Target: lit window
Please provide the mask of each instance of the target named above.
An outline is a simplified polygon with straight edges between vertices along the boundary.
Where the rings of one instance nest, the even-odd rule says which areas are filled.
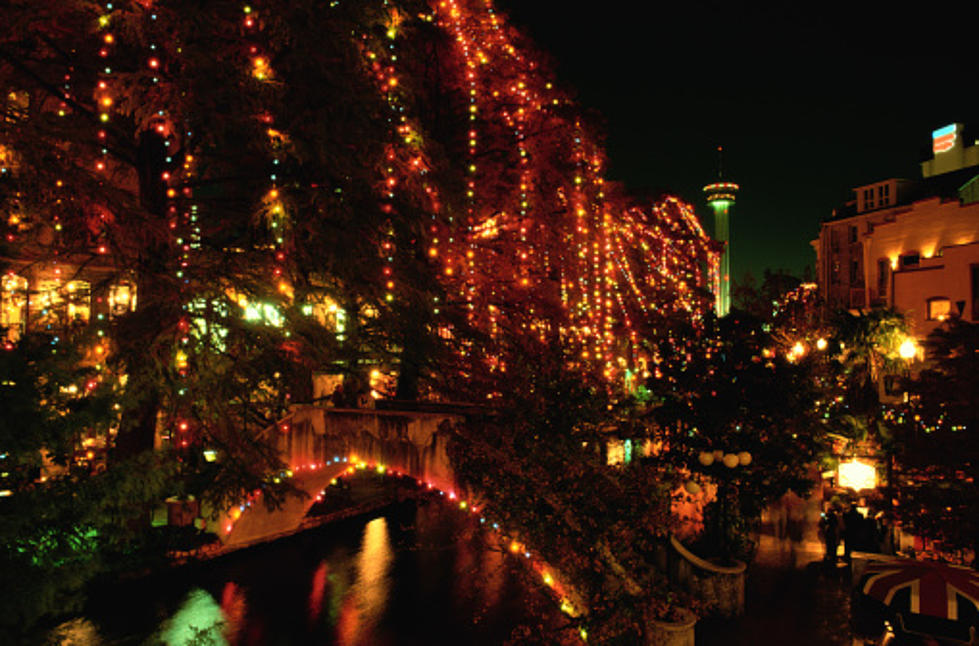
[[[57,280],[42,280],[37,282],[37,290],[31,293],[29,304],[29,313],[31,328],[35,330],[51,330],[60,329],[63,325],[60,315],[63,310],[64,300],[60,291],[61,282]]]
[[[949,299],[944,297],[936,297],[927,300],[927,319],[930,320],[944,321],[949,315],[951,311]]]
[[[626,452],[625,447],[625,442],[618,439],[610,439],[607,443],[607,465],[613,466],[625,463]]]
[[[117,284],[110,286],[108,296],[109,310],[110,316],[114,317],[122,315],[135,310],[136,304],[136,285],[127,282]]]
[[[226,302],[217,299],[209,300],[202,298],[197,298],[186,305],[187,311],[195,315],[190,322],[190,332],[196,339],[209,345],[220,352],[224,352],[226,348],[226,341],[228,334],[228,329],[222,323],[228,316],[228,307]],[[178,368],[180,368],[180,358],[178,354]]]
[[[325,295],[309,296],[310,300],[304,307],[303,311],[306,315],[314,317],[319,324],[329,329],[333,329],[341,341],[346,330],[347,320],[347,312],[338,305],[336,301]],[[377,317],[377,309],[366,307],[363,312],[365,319]]]
[[[65,300],[67,307],[67,321],[70,325],[77,326],[83,326],[89,323],[91,314],[90,303],[90,284],[85,281],[77,281],[69,281],[65,286]]]
[[[28,279],[12,274],[6,274],[2,280],[2,306],[0,306],[0,326],[6,330],[6,338],[15,342],[22,334],[26,315]]]
[[[284,317],[276,306],[268,303],[250,302],[243,305],[243,316],[246,321],[260,323],[270,325],[274,327],[281,327],[284,323]]]

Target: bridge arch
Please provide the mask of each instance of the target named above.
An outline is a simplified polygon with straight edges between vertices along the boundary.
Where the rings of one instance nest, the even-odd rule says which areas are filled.
[[[511,555],[520,559],[539,576],[540,583],[547,588],[562,612],[571,617],[580,617],[587,607],[575,590],[563,583],[564,577],[538,555],[468,500],[470,493],[460,486],[446,450],[454,426],[466,420],[463,413],[386,411],[365,409],[341,409],[312,406],[297,406],[288,416],[265,432],[277,434],[270,439],[288,465],[298,487],[310,495],[306,497],[290,496],[280,509],[269,510],[256,499],[247,501],[227,511],[218,522],[217,531],[227,552],[292,534],[317,524],[316,520],[307,521],[307,513],[330,482],[352,470],[370,468],[394,475],[408,476],[429,489],[444,494],[447,503],[466,513],[503,541]]]
[[[267,438],[286,464],[296,486],[310,496],[302,498],[291,495],[280,508],[270,511],[253,498],[227,510],[215,523],[214,529],[227,549],[244,547],[293,533],[304,528],[306,515],[319,493],[334,479],[356,464],[382,465],[388,470],[409,476],[431,488],[446,492],[454,499],[462,490],[447,453],[447,445],[454,425],[464,422],[465,416],[459,413],[448,413],[362,409],[343,409],[304,405],[294,407],[289,415],[265,431]]]

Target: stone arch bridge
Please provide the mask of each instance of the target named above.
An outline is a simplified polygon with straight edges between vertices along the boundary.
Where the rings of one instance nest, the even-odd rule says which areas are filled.
[[[303,498],[290,496],[280,509],[269,511],[261,504],[244,503],[223,513],[211,526],[221,539],[225,549],[241,548],[294,533],[306,528],[306,513],[315,501],[316,494],[350,466],[350,460],[380,465],[447,492],[458,492],[460,488],[446,450],[454,425],[464,422],[471,411],[461,408],[451,410],[405,411],[370,409],[343,409],[301,404],[293,408],[289,415],[266,431],[282,459],[290,467],[295,485],[311,496]]]
[[[267,430],[283,461],[291,467],[295,484],[310,496],[302,498],[290,495],[280,509],[269,511],[264,504],[246,503],[227,511],[211,526],[224,543],[218,554],[272,540],[301,531],[318,523],[305,518],[319,493],[335,478],[349,469],[350,461],[385,466],[388,470],[406,475],[454,497],[464,495],[446,449],[456,426],[474,415],[485,415],[487,410],[474,407],[459,407],[453,410],[401,411],[366,409],[343,409],[304,405],[295,407],[288,416]],[[695,596],[709,600],[727,616],[740,615],[744,609],[744,564],[731,568],[716,567],[689,553],[675,538],[671,538],[670,547],[662,552],[660,565],[673,581],[691,590]],[[583,608],[580,600],[576,599],[571,608]],[[565,590],[559,594],[575,596],[573,591]]]

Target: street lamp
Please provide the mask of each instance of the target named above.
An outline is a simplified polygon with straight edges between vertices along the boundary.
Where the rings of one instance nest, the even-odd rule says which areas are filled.
[[[751,464],[754,458],[749,451],[734,452],[717,449],[700,451],[697,457],[699,462],[713,477],[717,485],[716,497],[717,511],[714,517],[714,531],[722,557],[727,561],[732,559],[735,521],[739,513],[737,501],[738,491],[739,471]],[[700,492],[701,487],[691,480],[686,485],[686,491],[692,495]]]
[[[900,346],[898,351],[901,358],[907,360],[913,359],[917,353],[917,346],[914,340],[910,337],[905,339]]]

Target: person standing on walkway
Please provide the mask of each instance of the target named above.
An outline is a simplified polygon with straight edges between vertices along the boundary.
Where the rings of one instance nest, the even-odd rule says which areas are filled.
[[[820,528],[822,531],[826,547],[826,551],[825,560],[829,563],[835,564],[837,559],[837,553],[840,540],[840,534],[842,522],[836,509],[832,507],[824,513],[820,521]]]
[[[895,538],[893,520],[889,513],[882,512],[878,512],[876,519],[877,551],[886,554],[894,555],[895,551]]]
[[[847,563],[851,563],[851,552],[855,549],[862,549],[862,546],[858,545],[863,528],[864,518],[857,509],[857,505],[854,502],[843,515],[844,558]]]

